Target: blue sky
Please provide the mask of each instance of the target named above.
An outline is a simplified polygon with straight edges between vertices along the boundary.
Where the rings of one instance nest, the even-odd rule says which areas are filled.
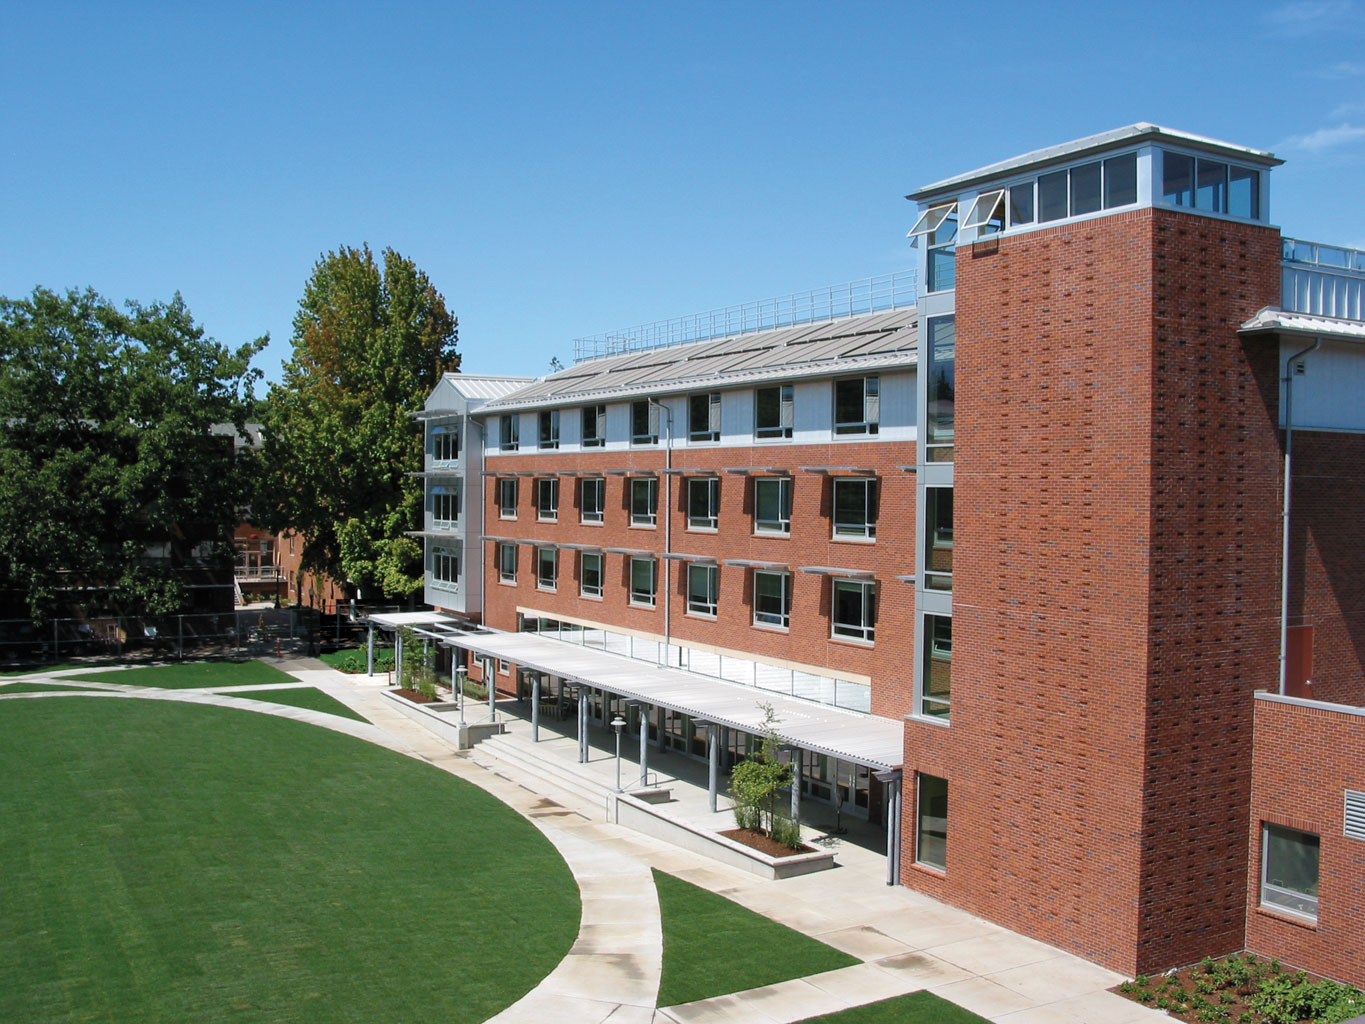
[[[1009,4],[601,3],[364,4],[13,4],[7,9],[0,49],[0,296],[89,285],[112,299],[163,300],[178,290],[208,333],[233,346],[269,332],[273,342],[257,363],[273,379],[289,353],[292,315],[315,260],[341,245],[391,246],[423,267],[459,317],[466,371],[542,374],[554,355],[568,363],[575,336],[908,268],[909,191],[931,181],[1029,150],[1142,120],[1274,151],[1288,162],[1273,175],[1272,219],[1292,236],[1365,248],[1365,0],[1295,0],[1287,3]]]

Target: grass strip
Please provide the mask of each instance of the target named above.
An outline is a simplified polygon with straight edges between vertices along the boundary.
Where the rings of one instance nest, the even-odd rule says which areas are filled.
[[[658,1006],[673,1006],[859,964],[858,959],[674,876],[654,869],[653,873],[660,904],[663,939],[663,965]]]
[[[63,672],[86,667],[80,663],[65,663],[51,665],[39,664],[22,667],[0,669],[0,677],[9,676],[28,675],[38,673],[52,673]]]
[[[163,688],[214,688],[230,686],[296,682],[293,677],[273,666],[260,661],[237,661],[193,662],[142,667],[85,674],[79,677],[73,677],[76,681],[89,680],[127,685]]]
[[[23,682],[19,683],[0,684],[0,693],[21,693],[25,692],[68,691],[90,690],[93,688],[67,684],[56,684]]]
[[[234,693],[230,696],[309,709],[364,722],[369,721],[344,704],[315,687],[258,690]]]
[[[238,1022],[484,1021],[526,993],[564,957],[577,935],[581,908],[574,879],[548,840],[518,814],[475,787],[419,761],[345,735],[284,718],[227,708],[158,701],[89,699],[75,695],[61,701],[0,701],[0,779],[0,1020],[6,1021],[234,1024]]]
[[[927,991],[918,991],[912,993],[824,1015],[804,1019],[797,1024],[990,1024],[986,1019]]]

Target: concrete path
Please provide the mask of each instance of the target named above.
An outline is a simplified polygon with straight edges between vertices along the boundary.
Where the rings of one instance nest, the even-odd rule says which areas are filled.
[[[582,899],[581,931],[568,956],[533,991],[492,1019],[500,1024],[701,1023],[742,1020],[763,1024],[784,1024],[925,988],[999,1024],[1133,1024],[1170,1018],[1104,990],[1122,980],[1119,975],[909,890],[885,885],[885,860],[874,851],[848,843],[839,847],[840,868],[777,882],[767,881],[601,820],[602,804],[555,789],[551,800],[535,773],[499,761],[482,765],[395,710],[380,696],[385,677],[345,676],[314,660],[292,659],[280,665],[303,685],[314,686],[368,718],[370,725],[301,708],[251,701],[249,691],[234,687],[231,694],[89,683],[104,692],[54,691],[49,697],[135,697],[248,708],[332,728],[422,760],[477,785],[527,817],[556,847],[577,879]],[[722,895],[863,960],[856,966],[690,1004],[654,1009],[662,960],[662,940],[652,866]],[[679,812],[695,820],[707,818],[705,790],[678,778]],[[55,676],[37,673],[5,682],[57,681]],[[42,694],[4,694],[0,699],[31,699]],[[606,772],[601,758],[586,771]]]

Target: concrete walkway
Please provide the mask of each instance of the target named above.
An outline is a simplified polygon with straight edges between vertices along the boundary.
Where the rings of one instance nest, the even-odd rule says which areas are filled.
[[[999,1024],[1131,1024],[1170,1018],[1104,990],[1122,980],[1119,975],[909,890],[885,885],[885,860],[873,848],[839,841],[837,869],[773,883],[603,821],[602,802],[556,787],[551,800],[535,770],[459,751],[394,709],[380,696],[385,679],[343,675],[314,660],[292,659],[280,665],[302,684],[316,687],[368,718],[371,725],[300,708],[251,701],[249,691],[234,686],[232,695],[185,689],[170,690],[89,683],[99,691],[53,691],[50,698],[83,696],[164,699],[257,710],[334,729],[426,761],[485,790],[524,815],[555,845],[578,881],[583,907],[579,936],[567,957],[533,991],[492,1019],[502,1024],[674,1022],[680,1024],[742,1020],[765,1024],[784,1024],[925,988]],[[662,940],[652,866],[722,895],[864,961],[856,966],[684,1005],[654,1009],[662,959]],[[711,818],[704,791],[678,773],[672,777],[681,815],[694,821]],[[599,750],[584,770],[600,776],[615,767]],[[37,673],[4,682],[55,682],[55,676]],[[3,694],[0,699],[32,699],[36,694]],[[665,759],[650,765],[666,772],[674,766]],[[528,727],[513,723],[514,737]]]

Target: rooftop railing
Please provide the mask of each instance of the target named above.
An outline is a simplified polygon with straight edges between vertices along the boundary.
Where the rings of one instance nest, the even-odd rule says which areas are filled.
[[[916,283],[914,271],[906,270],[812,290],[720,308],[640,325],[621,330],[573,340],[575,362],[757,331],[823,321],[912,306],[916,300]]]
[[[1365,272],[1365,250],[1323,244],[1285,237],[1282,241],[1283,259],[1288,262],[1310,264],[1326,269],[1330,269]]]

